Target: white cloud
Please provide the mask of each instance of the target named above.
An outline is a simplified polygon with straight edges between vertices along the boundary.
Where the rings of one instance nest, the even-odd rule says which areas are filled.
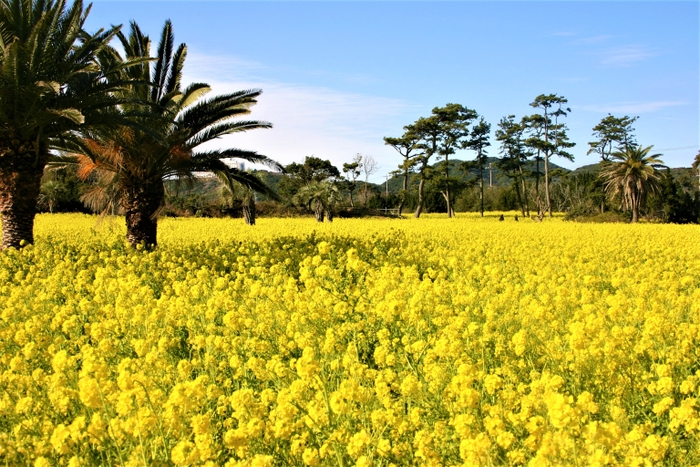
[[[560,78],[557,80],[567,83],[579,83],[591,81],[591,77],[570,77],[568,78]]]
[[[233,56],[221,56],[202,53],[188,46],[188,54],[185,65],[185,75],[199,78],[205,82],[209,82],[207,77],[218,76],[228,77],[235,80],[248,79],[255,77],[269,68],[262,63],[244,59]]]
[[[254,150],[284,164],[303,161],[304,157],[312,155],[329,160],[338,167],[352,159],[356,153],[370,154],[378,161],[380,168],[375,181],[379,181],[382,174],[394,169],[400,162],[399,157],[391,148],[383,144],[383,136],[399,136],[403,126],[415,119],[421,108],[402,100],[344,92],[328,88],[307,86],[272,81],[243,79],[251,70],[262,69],[262,65],[252,64],[237,74],[234,69],[238,60],[228,58],[199,56],[188,63],[190,71],[184,82],[203,81],[212,85],[212,95],[228,93],[244,89],[261,88],[263,92],[248,118],[272,122],[274,128],[267,130],[257,130],[225,137],[209,144],[209,148],[226,147]]]
[[[637,45],[627,45],[606,50],[601,53],[601,64],[612,66],[629,66],[635,63],[646,60],[659,54],[654,50]]]
[[[682,101],[654,101],[652,102],[625,102],[609,104],[597,104],[579,107],[583,110],[587,111],[605,113],[617,113],[634,114],[651,113],[666,108],[686,105],[689,103]]]
[[[608,41],[608,40],[613,38],[615,36],[609,35],[598,35],[596,36],[592,36],[579,39],[574,42],[576,44],[596,44]]]

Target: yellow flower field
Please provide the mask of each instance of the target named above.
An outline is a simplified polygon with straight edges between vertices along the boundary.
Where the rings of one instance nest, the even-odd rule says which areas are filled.
[[[159,247],[155,252],[132,251],[125,245],[123,221],[77,215],[39,215],[34,246],[0,253],[0,466],[184,465],[229,466],[515,466],[696,466],[700,464],[700,232],[698,226],[572,224],[557,219],[541,222],[462,215],[452,220],[433,215],[417,220],[338,220],[322,225],[310,219],[262,219],[252,228],[235,219],[164,219],[159,222]]]

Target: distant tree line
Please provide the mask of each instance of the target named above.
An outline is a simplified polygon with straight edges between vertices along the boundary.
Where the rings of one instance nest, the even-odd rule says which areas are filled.
[[[240,187],[231,192],[215,178],[196,178],[189,186],[173,179],[165,183],[165,199],[162,214],[178,216],[230,216],[243,218],[250,224],[255,224],[255,216],[286,216],[315,215],[318,221],[332,221],[335,216],[396,215],[403,209],[415,213],[420,204],[419,194],[420,174],[410,169],[410,155],[387,182],[380,185],[369,183],[364,172],[365,162],[376,165],[372,157],[358,154],[340,169],[327,160],[312,156],[286,166],[283,171],[251,171],[250,175],[258,178],[276,194],[276,198]],[[423,168],[422,212],[447,213],[444,176],[447,163],[453,211],[519,211],[526,216],[544,215],[544,159],[514,157],[517,153],[507,146],[500,158],[487,156],[484,141],[486,122],[477,122],[479,146],[475,153],[481,157],[466,161],[451,158],[448,162],[438,161]],[[550,202],[553,210],[565,213],[567,219],[598,221],[631,221],[634,215],[631,203],[627,210],[621,193],[615,193],[615,184],[606,187],[606,179],[600,174],[606,163],[602,161],[571,172],[551,162],[549,169],[551,180]],[[644,206],[637,213],[652,221],[682,223],[697,222],[699,201],[697,169],[669,169],[658,166],[654,170],[654,186],[647,189]],[[89,211],[80,201],[80,193],[89,189],[89,182],[78,179],[70,167],[46,172],[39,207],[45,211]],[[498,134],[514,134],[512,118],[506,117],[501,123]],[[610,159],[615,150],[604,155]]]
[[[419,217],[429,203],[429,211],[446,212],[450,218],[455,210],[480,211],[482,216],[485,210],[519,210],[524,217],[535,213],[538,221],[556,211],[565,212],[568,219],[607,220],[629,220],[636,223],[641,215],[653,221],[685,223],[698,222],[700,215],[700,190],[697,178],[686,171],[675,174],[664,165],[660,154],[651,154],[652,146],[643,147],[637,143],[632,125],[639,117],[607,115],[593,130],[594,141],[590,142],[588,154],[597,153],[601,161],[584,173],[553,168],[553,155],[573,162],[574,158],[568,150],[575,145],[568,137],[568,129],[563,120],[571,111],[566,98],[553,94],[536,96],[530,105],[539,112],[518,119],[513,114],[499,120],[495,135],[500,147],[498,158],[488,158],[490,125],[473,110],[454,103],[434,108],[432,114],[404,127],[405,133],[398,137],[385,137],[384,141],[403,157],[395,174],[402,179],[398,203],[399,211],[406,207],[415,207],[414,217]],[[485,190],[485,168],[488,163],[491,176],[494,165],[507,180],[506,184]],[[474,158],[455,167],[449,159],[458,150],[473,151]],[[692,169],[698,173],[698,154]],[[438,164],[431,165],[430,160],[437,160]],[[438,192],[445,202],[439,201]]]

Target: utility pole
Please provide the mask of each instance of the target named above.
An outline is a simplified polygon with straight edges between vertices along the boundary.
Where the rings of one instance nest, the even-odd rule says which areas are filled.
[[[386,180],[385,185],[385,196],[388,200],[389,193],[388,188],[388,179],[391,177],[388,175],[389,174],[385,175]]]
[[[488,170],[489,168],[489,188],[492,188],[492,170],[493,168],[492,163],[489,163]]]

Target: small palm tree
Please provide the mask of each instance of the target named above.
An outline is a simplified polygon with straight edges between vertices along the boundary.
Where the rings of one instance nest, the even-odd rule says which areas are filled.
[[[325,217],[329,223],[333,221],[335,205],[341,200],[341,196],[336,184],[330,181],[325,181],[321,182],[313,182],[302,187],[296,194],[294,198],[295,203],[312,209],[316,218],[317,222],[323,222]]]
[[[0,0],[0,211],[2,215],[2,248],[16,247],[33,242],[33,227],[42,174],[51,157],[50,151],[59,139],[96,122],[95,115],[102,119],[106,114],[97,112],[118,103],[113,94],[120,86],[119,80],[105,78],[115,72],[96,60],[96,56],[109,48],[109,42],[118,31],[118,27],[92,35],[87,34],[83,29],[89,10],[83,8],[82,0],[77,0],[68,9],[65,0]],[[119,67],[129,66],[124,61]]]
[[[54,180],[51,180],[43,184],[42,183],[40,194],[38,198],[38,203],[47,206],[50,213],[53,213],[56,206],[59,203],[66,197],[67,191],[64,185],[58,181]]]
[[[599,175],[604,179],[604,187],[607,194],[613,197],[621,195],[623,208],[632,211],[632,223],[637,222],[640,208],[644,205],[648,194],[658,192],[660,188],[660,174],[657,170],[665,167],[659,158],[661,154],[648,155],[654,146],[645,147],[629,145],[625,150],[612,153],[609,161],[605,162]]]
[[[240,198],[243,216],[247,225],[255,225],[257,214],[255,200],[255,192],[247,186],[236,183],[233,187],[227,184],[222,184],[220,194],[223,199],[232,201]],[[232,187],[235,191],[230,191]]]
[[[196,150],[201,145],[224,135],[259,128],[271,128],[270,123],[250,120],[232,121],[233,118],[248,114],[262,90],[247,90],[219,96],[206,100],[201,98],[211,90],[205,83],[194,83],[182,90],[180,81],[186,54],[186,47],[183,43],[175,50],[171,23],[166,21],[155,60],[151,65],[145,63],[125,70],[132,83],[121,95],[132,100],[132,104],[120,106],[119,112],[132,120],[130,125],[105,127],[89,132],[73,151],[78,154],[79,174],[84,178],[96,175],[98,181],[84,197],[84,201],[92,207],[105,209],[111,204],[116,204],[125,213],[128,239],[132,246],[144,243],[148,246],[157,245],[157,217],[165,198],[164,180],[174,179],[191,184],[197,172],[212,172],[233,191],[233,183],[237,182],[249,189],[264,193],[274,198],[275,193],[254,175],[228,166],[224,159],[237,158],[253,163],[262,163],[281,171],[279,164],[255,152],[236,149],[212,150]],[[150,39],[142,33],[136,24],[132,23],[129,37],[118,35],[128,60],[150,58]]]

